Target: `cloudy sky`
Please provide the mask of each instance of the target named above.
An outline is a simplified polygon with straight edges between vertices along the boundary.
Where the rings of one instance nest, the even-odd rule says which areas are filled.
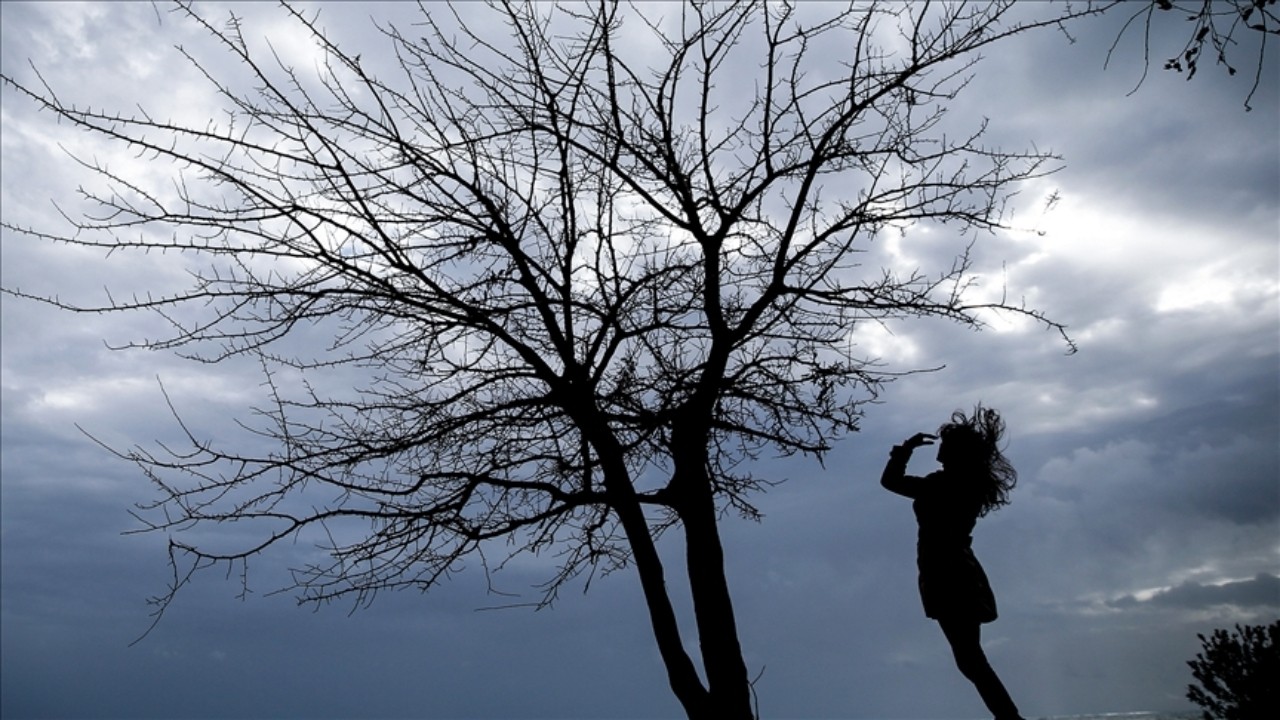
[[[1048,148],[1066,158],[1063,171],[1024,190],[1015,220],[1044,230],[987,237],[979,251],[980,269],[1069,327],[1080,351],[1070,356],[1050,332],[999,319],[982,333],[926,322],[858,336],[896,367],[946,365],[940,372],[903,378],[868,410],[863,431],[840,442],[824,464],[766,462],[759,473],[788,481],[760,499],[764,522],[725,520],[728,572],[762,716],[780,718],[974,718],[985,711],[953,666],[940,631],[920,613],[914,578],[914,525],[909,506],[875,482],[889,446],[980,400],[1003,411],[1010,425],[1009,454],[1021,476],[1011,505],[981,522],[974,542],[998,593],[1003,617],[984,631],[987,653],[1028,716],[1182,708],[1197,634],[1238,623],[1270,622],[1280,616],[1280,117],[1274,52],[1249,113],[1242,107],[1253,78],[1205,66],[1194,81],[1158,69],[1159,59],[1177,50],[1184,25],[1159,26],[1152,72],[1133,94],[1142,73],[1139,39],[1131,36],[1105,71],[1102,61],[1124,18],[1118,14],[1074,28],[1075,44],[1054,31],[993,47],[948,122],[990,121],[993,145]],[[167,582],[163,537],[121,534],[136,526],[127,510],[151,496],[146,480],[87,440],[77,425],[113,443],[143,442],[173,433],[156,378],[199,419],[234,418],[253,404],[257,381],[239,366],[199,367],[162,353],[111,352],[104,345],[140,338],[150,326],[144,318],[72,316],[8,297],[3,300],[3,410],[0,712],[4,717],[545,718],[677,717],[633,575],[616,573],[542,611],[486,609],[509,601],[487,595],[484,576],[472,569],[432,593],[385,596],[367,610],[297,608],[288,596],[267,596],[272,573],[288,566],[287,552],[260,565],[256,593],[242,602],[238,583],[209,575],[187,589],[153,633],[130,646],[149,626],[147,599]],[[172,46],[209,47],[194,28],[149,4],[0,3],[3,73],[32,83],[31,60],[50,84],[74,102],[200,118],[219,112]],[[89,155],[108,154],[6,89],[3,99],[3,215],[9,223],[57,223],[53,200],[67,206],[84,175],[58,145]],[[179,258],[111,259],[3,235],[3,286],[65,295],[181,281]],[[379,51],[368,18],[403,16],[413,8],[328,4],[321,20],[371,58]],[[287,50],[291,37],[281,12],[247,5],[248,34],[271,35]],[[928,256],[929,239],[908,232],[891,248],[898,258]],[[536,579],[517,570],[503,574],[503,590],[520,591]],[[1043,200],[1055,191],[1061,199],[1046,213]],[[927,453],[912,468],[930,470]]]

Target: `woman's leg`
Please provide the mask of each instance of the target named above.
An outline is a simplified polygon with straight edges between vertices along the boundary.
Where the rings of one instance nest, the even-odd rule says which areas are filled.
[[[1000,680],[990,665],[980,644],[980,625],[977,621],[955,620],[940,620],[939,623],[952,649],[958,669],[973,683],[990,711],[994,714],[996,720],[1017,720],[1021,717],[1017,708]]]

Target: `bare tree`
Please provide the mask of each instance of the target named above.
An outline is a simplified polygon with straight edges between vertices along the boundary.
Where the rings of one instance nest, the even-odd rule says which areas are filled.
[[[77,106],[47,85],[4,84],[65,121],[175,168],[176,183],[154,186],[85,158],[112,190],[85,194],[101,213],[73,220],[72,233],[5,226],[33,238],[123,252],[183,251],[207,258],[208,267],[185,292],[84,306],[15,287],[8,292],[88,313],[155,312],[171,323],[172,334],[136,345],[178,351],[208,363],[246,355],[261,361],[269,396],[246,426],[269,452],[212,444],[174,412],[189,444],[115,450],[147,473],[159,498],[137,511],[145,530],[169,534],[173,583],[157,601],[157,617],[196,572],[215,566],[247,573],[249,561],[285,540],[316,539],[326,560],[295,570],[289,587],[310,603],[349,597],[361,605],[386,589],[434,586],[463,558],[493,552],[557,554],[542,602],[580,574],[635,566],[672,690],[691,718],[752,718],[750,679],[738,638],[717,522],[728,510],[754,517],[753,495],[771,482],[752,474],[750,461],[762,452],[821,457],[835,437],[857,430],[860,410],[891,377],[919,369],[886,367],[849,342],[854,326],[932,316],[977,328],[987,310],[1022,314],[1059,333],[1062,327],[1018,303],[970,301],[970,246],[1005,222],[1004,201],[1020,184],[1054,169],[1052,155],[990,148],[980,126],[959,137],[941,130],[947,103],[963,88],[980,50],[1001,39],[1070,17],[1015,22],[1003,3],[818,6],[759,4],[653,6],[500,4],[482,32],[457,9],[423,5],[420,36],[381,26],[397,71],[381,76],[335,43],[312,15],[284,8],[324,52],[316,77],[252,50],[235,17],[223,26],[184,4],[177,9],[223,47],[246,75],[229,80],[185,52],[219,90],[228,115],[199,127]],[[955,239],[954,257],[947,265],[904,273],[859,264],[860,254],[877,235],[917,223],[934,223]],[[682,537],[702,669],[685,649],[654,539],[677,527]],[[191,531],[233,522],[248,544],[228,549],[206,545]],[[282,341],[311,326],[333,333],[331,347],[306,355]],[[335,390],[324,375],[345,367],[361,371],[365,386]]]

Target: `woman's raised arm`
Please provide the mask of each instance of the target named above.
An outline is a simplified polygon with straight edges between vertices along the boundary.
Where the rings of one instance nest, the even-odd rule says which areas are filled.
[[[881,486],[897,494],[912,498],[916,498],[922,478],[906,475],[906,467],[914,449],[923,445],[931,445],[937,436],[924,433],[917,433],[900,445],[894,446],[890,453],[890,457],[882,473]]]

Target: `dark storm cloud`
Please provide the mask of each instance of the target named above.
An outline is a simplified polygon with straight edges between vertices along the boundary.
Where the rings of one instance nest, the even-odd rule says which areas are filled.
[[[1101,71],[1118,20],[1108,17],[1075,31],[1076,44],[1052,33],[992,48],[948,122],[965,131],[989,117],[988,143],[1010,149],[1039,146],[1065,155],[1063,169],[1015,197],[1013,222],[1049,231],[978,237],[974,258],[984,292],[1022,298],[1070,326],[1081,351],[1070,357],[1052,332],[996,317],[985,333],[929,321],[856,336],[897,369],[946,365],[941,372],[903,377],[868,410],[863,432],[840,441],[821,466],[806,460],[760,460],[758,475],[786,482],[759,500],[766,519],[758,524],[726,515],[724,531],[739,624],[765,716],[978,717],[982,707],[955,671],[937,628],[922,617],[915,587],[911,508],[876,483],[889,447],[982,399],[1010,420],[1009,452],[1022,477],[1012,505],[982,520],[974,542],[1000,597],[1002,618],[986,630],[989,654],[1036,714],[1180,706],[1197,633],[1236,622],[1242,612],[1274,614],[1280,419],[1277,229],[1280,155],[1274,83],[1264,85],[1250,114],[1240,108],[1247,88],[1207,66],[1191,84],[1157,69],[1131,98],[1141,68],[1131,46]],[[474,565],[430,595],[394,594],[347,618],[347,605],[300,612],[288,596],[262,597],[309,545],[254,566],[250,599],[237,601],[238,582],[211,575],[184,594],[152,636],[128,649],[149,620],[144,599],[165,587],[164,537],[119,535],[133,524],[125,511],[150,493],[131,466],[114,461],[75,429],[75,422],[121,445],[175,436],[156,377],[199,431],[225,441],[258,398],[258,368],[193,366],[161,353],[108,353],[101,343],[155,335],[150,319],[68,316],[4,299],[3,480],[3,712],[4,716],[545,717],[675,716],[632,574],[597,579],[587,596],[568,591],[552,611],[474,609],[535,598],[546,557],[498,576],[497,587],[521,598],[494,597]],[[60,90],[97,105],[202,111],[208,98],[201,85],[165,84],[183,71],[168,47],[183,43],[235,78],[238,73],[184,23],[145,4],[2,4],[4,69],[30,79],[26,58],[34,58]],[[4,216],[32,222],[50,217],[49,197],[68,198],[76,180],[55,142],[83,142],[5,95]],[[4,281],[100,297],[105,281],[131,289],[182,281],[182,266],[173,256],[139,266],[18,243],[4,236]],[[946,268],[962,241],[937,228],[893,238],[876,238],[865,261]],[[366,20],[413,7],[326,4],[321,16],[335,32],[379,48]],[[285,27],[271,7],[239,5],[253,43]],[[685,592],[674,536],[664,543],[676,597]],[[305,71],[307,48],[276,44]],[[1056,188],[1063,199],[1046,214],[1043,200]],[[913,459],[914,472],[932,469],[930,454]],[[132,171],[168,172],[143,162]]]
[[[1212,208],[1213,212],[1240,218],[1274,205],[1280,169],[1274,161],[1278,138],[1267,130],[1275,124],[1264,109],[1274,105],[1279,86],[1272,80],[1261,83],[1253,102],[1259,110],[1244,112],[1244,103],[1253,81],[1252,72],[1229,75],[1222,66],[1205,64],[1195,78],[1161,69],[1164,58],[1176,55],[1188,39],[1190,25],[1178,21],[1174,13],[1158,13],[1151,27],[1149,51],[1145,46],[1141,22],[1121,34],[1127,10],[1122,7],[1115,12],[1078,23],[1066,34],[1042,35],[1034,45],[1028,43],[983,65],[973,84],[973,92],[961,100],[968,109],[1000,120],[992,128],[1003,138],[1018,138],[1065,155],[1065,173],[1081,180],[1081,185],[1112,199],[1173,211]],[[1254,67],[1260,33],[1241,33],[1230,51],[1234,65]],[[1280,60],[1273,51],[1264,65],[1264,77],[1274,79]],[[1038,12],[1032,4],[1024,12]],[[999,115],[987,110],[999,106]]]
[[[1030,490],[1056,499],[1097,505],[1098,513],[1127,515],[1142,513],[1226,521],[1232,524],[1267,526],[1280,518],[1280,492],[1275,481],[1280,475],[1280,452],[1274,441],[1280,431],[1276,422],[1274,396],[1249,396],[1195,403],[1120,430],[1107,428],[1082,441],[1081,446],[1069,455],[1052,458],[1039,471],[1038,481]],[[1266,381],[1266,368],[1260,368],[1253,381]],[[1236,391],[1249,391],[1249,381],[1237,386]]]
[[[1259,607],[1280,608],[1280,577],[1260,572],[1254,579],[1226,583],[1219,585],[1205,585],[1193,582],[1187,582],[1142,599],[1130,594],[1108,603],[1111,607],[1126,608],[1148,605],[1189,609],[1202,609],[1226,605],[1245,607]]]

